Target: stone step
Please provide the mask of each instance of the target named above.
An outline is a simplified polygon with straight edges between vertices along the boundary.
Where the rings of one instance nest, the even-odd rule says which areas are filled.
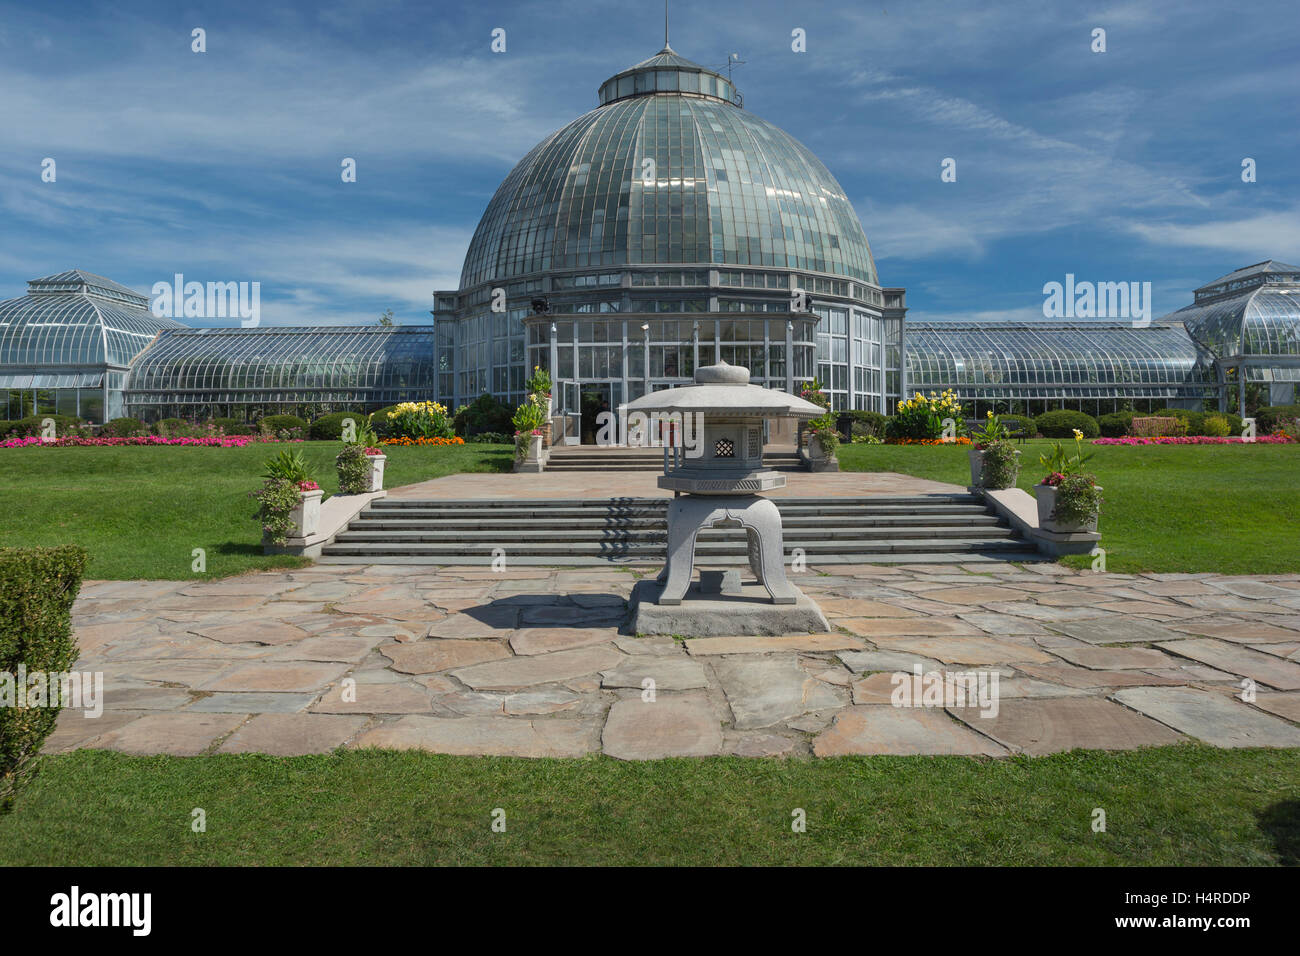
[[[472,530],[432,528],[399,529],[374,529],[355,525],[337,535],[335,543],[378,542],[433,542],[470,547],[479,542],[512,546],[572,542],[580,544],[595,541],[605,544],[614,542],[662,544],[667,538],[667,528],[662,526],[638,529],[615,527],[591,529],[556,527]],[[952,529],[929,526],[908,528],[873,528],[865,536],[862,529],[847,528],[819,529],[785,529],[784,540],[788,547],[821,547],[824,542],[851,543],[905,539],[930,540],[941,538]],[[1009,539],[1008,529],[994,525],[989,527],[963,526],[954,533],[965,539]],[[742,542],[747,539],[744,529],[714,529],[701,531],[698,539],[701,544],[719,540]]]
[[[418,530],[423,528],[442,530],[518,530],[520,521],[526,521],[533,527],[576,529],[643,528],[665,528],[667,516],[662,512],[619,512],[596,516],[585,513],[559,514],[536,512],[504,516],[481,516],[438,513],[429,515],[418,512],[363,512],[352,521],[353,529],[380,530]],[[995,515],[978,513],[974,514],[882,515],[845,515],[836,517],[836,526],[843,528],[905,528],[987,526],[1000,526],[1000,519]],[[782,523],[785,529],[825,528],[825,515],[784,515]]]
[[[1024,541],[1005,536],[998,538],[965,538],[842,540],[787,543],[787,547],[800,547],[808,554],[870,554],[980,551],[1024,551]],[[408,542],[391,539],[355,542],[340,539],[326,548],[330,555],[425,554],[490,554],[502,546],[501,542]],[[581,554],[604,555],[615,553],[663,557],[666,551],[662,542],[626,541],[617,540],[603,541],[589,539],[584,541],[509,541],[504,549],[509,553],[526,553],[559,557]],[[747,553],[743,537],[732,541],[714,539],[699,541],[696,550],[697,556]]]
[[[989,552],[970,551],[902,552],[871,555],[843,554],[809,555],[809,562],[815,566],[850,564],[904,565],[909,564],[979,564],[1002,565],[1010,562],[1019,563],[1041,562],[1045,559],[1036,552],[1021,550]],[[490,566],[497,558],[490,554],[371,554],[363,556],[327,552],[317,560],[327,564],[371,564],[429,566]],[[663,555],[617,555],[593,556],[574,554],[558,559],[553,555],[507,554],[507,566],[583,567],[617,565],[663,565]],[[697,563],[697,568],[747,566],[747,556],[738,555],[716,555]]]

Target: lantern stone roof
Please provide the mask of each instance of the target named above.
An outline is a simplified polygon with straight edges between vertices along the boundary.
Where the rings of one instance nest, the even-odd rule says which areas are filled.
[[[724,361],[716,365],[703,366],[694,371],[694,385],[674,387],[645,395],[627,404],[628,412],[702,413],[707,417],[747,417],[762,418],[791,417],[806,419],[819,417],[826,411],[817,405],[779,390],[751,384],[749,368],[729,364]]]

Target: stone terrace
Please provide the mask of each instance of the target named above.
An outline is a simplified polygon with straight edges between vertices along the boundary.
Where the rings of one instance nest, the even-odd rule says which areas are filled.
[[[316,753],[343,747],[419,748],[442,753],[574,757],[597,751],[627,759],[724,754],[803,757],[849,754],[1042,754],[1076,747],[1122,749],[1196,739],[1220,747],[1300,745],[1300,576],[1127,575],[1069,571],[1056,566],[839,566],[796,576],[796,583],[818,600],[837,630],[831,634],[694,639],[638,638],[622,633],[634,574],[613,569],[429,568],[336,565],[206,582],[87,582],[73,612],[82,654],[77,670],[104,672],[106,712],[96,720],[66,710],[46,749],[107,748],[133,753]],[[996,717],[982,717],[976,708],[900,708],[890,705],[891,675],[918,662],[927,670],[998,670],[1001,702]],[[1243,677],[1258,687],[1253,704],[1239,699]],[[655,681],[655,701],[642,702],[644,679]]]

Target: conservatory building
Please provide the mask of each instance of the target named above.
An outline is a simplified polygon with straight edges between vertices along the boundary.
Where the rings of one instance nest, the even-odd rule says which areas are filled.
[[[1265,385],[1264,402],[1271,405],[1294,404],[1300,375],[1300,268],[1270,259],[1236,270],[1194,291],[1194,303],[1164,317],[1185,327],[1192,340],[1212,360],[1221,410],[1225,409],[1230,389],[1235,385],[1240,407],[1244,406],[1246,383]]]
[[[988,412],[1036,415],[1048,410],[1066,408],[1098,415],[1125,409],[1145,411],[1169,407],[1201,408],[1203,401],[1216,395],[1213,362],[1198,348],[1180,324],[1158,321],[1148,326],[1099,321],[1058,322],[1054,321],[968,323],[907,321],[906,379],[909,390],[927,393],[953,389],[970,417],[981,418]]]
[[[37,414],[61,414],[98,422],[123,415],[125,382],[132,362],[165,330],[185,328],[173,320],[152,315],[147,297],[107,278],[79,270],[71,270],[29,281],[27,295],[0,303],[0,419],[15,420]]]
[[[659,54],[610,78],[599,88],[598,107],[536,145],[508,175],[491,200],[469,245],[458,290],[434,293],[439,398],[453,408],[487,391],[512,403],[523,400],[523,384],[534,365],[551,371],[558,412],[569,417],[569,436],[590,440],[596,410],[616,408],[650,391],[691,382],[695,367],[721,361],[749,367],[752,383],[793,392],[816,376],[836,408],[893,409],[902,391],[904,290],[882,288],[865,234],[843,189],[817,157],[785,132],[741,108],[741,97],[724,76],[682,58],[666,45]]]

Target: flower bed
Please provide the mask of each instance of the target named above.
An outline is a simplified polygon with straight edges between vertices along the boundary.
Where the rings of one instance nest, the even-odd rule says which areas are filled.
[[[1238,444],[1291,444],[1293,440],[1284,434],[1257,436],[1252,443],[1238,436],[1228,437],[1198,436],[1168,437],[1139,437],[1101,438],[1093,439],[1091,443],[1095,445],[1128,445],[1132,446],[1151,445],[1215,445]]]
[[[158,436],[105,437],[92,438],[71,436],[47,440],[35,437],[12,438],[0,442],[0,448],[10,448],[34,446],[55,447],[173,446],[224,447],[242,447],[250,443],[279,443],[284,440],[268,437],[242,436],[218,436],[166,438]],[[302,439],[293,439],[295,443]]]
[[[442,446],[461,445],[465,444],[464,439],[460,437],[445,438],[441,437],[432,437],[428,438],[422,437],[413,438],[407,437],[381,439],[381,445],[412,446]]]
[[[969,446],[973,443],[970,438],[965,436],[959,436],[951,439],[933,438],[916,439],[912,438],[891,438],[885,440],[885,444],[898,445],[920,445],[929,446],[950,445]]]

